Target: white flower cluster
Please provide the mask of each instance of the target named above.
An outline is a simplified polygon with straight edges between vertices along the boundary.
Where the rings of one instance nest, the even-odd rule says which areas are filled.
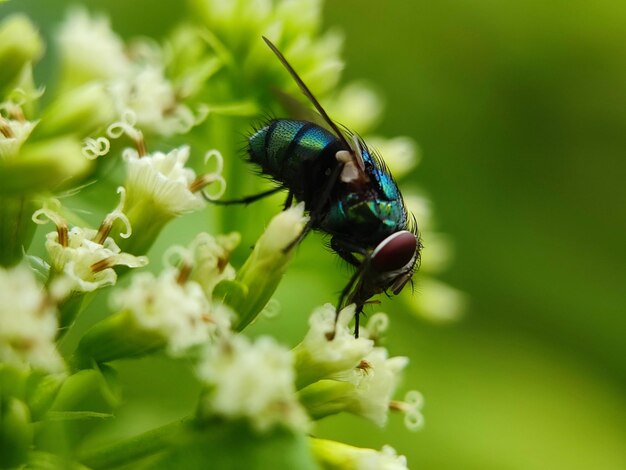
[[[138,127],[148,132],[166,136],[187,132],[205,117],[204,113],[194,112],[180,100],[178,91],[172,82],[165,76],[165,65],[161,52],[156,45],[144,41],[127,47],[123,42],[111,29],[107,18],[89,15],[85,10],[76,9],[68,17],[59,34],[59,48],[65,71],[64,78],[67,86],[75,86],[91,80],[100,80],[106,82],[119,116],[128,110],[132,110],[136,114]]]
[[[46,296],[42,287],[36,281],[31,270],[22,264],[10,269],[0,268],[0,362],[20,367],[28,366],[51,373],[61,372],[65,369],[64,363],[55,346],[55,340],[58,330],[56,306]]]
[[[270,337],[262,337],[253,342],[241,335],[235,335],[207,350],[197,369],[198,377],[210,387],[203,401],[201,413],[209,415],[213,414],[231,419],[245,418],[260,432],[267,431],[278,424],[297,431],[306,431],[308,427],[308,416],[298,401],[295,388],[295,373],[293,367],[293,356],[289,350],[279,345]]]
[[[139,273],[133,276],[131,284],[126,289],[115,292],[111,299],[113,306],[132,315],[139,328],[158,333],[165,339],[169,353],[174,356],[179,356],[194,346],[203,344],[216,337],[229,331],[232,313],[224,306],[210,302],[205,295],[200,285],[193,281],[179,282],[177,269],[165,269],[157,278],[151,273]]]
[[[310,329],[302,342],[294,350],[298,380],[303,398],[319,417],[339,411],[346,411],[363,417],[381,426],[385,424],[393,397],[399,383],[402,371],[408,363],[408,358],[401,356],[389,358],[385,348],[375,346],[377,340],[388,324],[387,317],[380,313],[373,315],[367,326],[363,328],[361,337],[355,338],[347,326],[354,314],[354,307],[350,306],[341,311],[335,325],[335,309],[329,304],[313,312],[310,321]],[[396,410],[415,413],[414,408],[395,406]]]

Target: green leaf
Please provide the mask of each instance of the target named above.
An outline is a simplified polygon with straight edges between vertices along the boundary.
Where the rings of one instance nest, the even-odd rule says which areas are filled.
[[[104,413],[88,411],[51,411],[46,414],[46,419],[52,421],[67,421],[76,420],[99,419],[105,419],[114,417],[114,415],[109,413]]]
[[[318,468],[310,452],[307,438],[303,435],[294,434],[286,430],[275,430],[267,434],[260,435],[251,430],[247,424],[242,422],[230,423],[213,424],[206,428],[198,427],[188,427],[188,432],[178,436],[177,442],[173,442],[172,450],[168,452],[157,462],[152,464],[151,468],[161,470],[176,468],[214,468],[222,470],[239,469],[253,470],[257,469],[262,470],[270,468],[274,470],[288,469],[313,470]]]

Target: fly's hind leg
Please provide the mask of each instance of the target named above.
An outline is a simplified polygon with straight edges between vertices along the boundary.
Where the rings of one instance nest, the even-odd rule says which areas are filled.
[[[231,205],[242,204],[246,205],[269,196],[283,190],[285,188],[279,186],[263,192],[241,198],[228,200],[210,200],[211,204],[222,205]]]

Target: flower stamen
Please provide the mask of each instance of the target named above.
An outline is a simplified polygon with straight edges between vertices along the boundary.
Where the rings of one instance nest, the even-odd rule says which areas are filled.
[[[120,194],[120,202],[112,212],[107,215],[101,224],[93,241],[101,245],[102,245],[108,236],[112,228],[114,221],[118,219],[124,224],[126,231],[120,234],[120,238],[129,238],[132,233],[132,230],[130,222],[127,216],[122,211],[125,205],[126,191],[124,187],[119,186],[116,193]]]

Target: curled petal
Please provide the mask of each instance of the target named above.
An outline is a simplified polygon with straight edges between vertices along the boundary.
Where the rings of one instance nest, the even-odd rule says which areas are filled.
[[[213,158],[216,160],[217,166],[215,170],[214,169],[214,173],[221,174],[223,171],[223,157],[219,151],[215,149],[211,150],[205,154],[204,161],[205,165],[207,165],[209,161]]]
[[[123,209],[125,205],[126,193],[125,187],[121,186],[117,188],[117,193],[120,194],[120,201],[117,207],[106,217],[112,222],[116,219],[120,220],[125,226],[127,230],[123,233],[120,233],[120,237],[125,238],[129,238],[132,233],[132,228],[129,220],[127,216],[123,213]]]
[[[83,155],[90,160],[94,160],[100,156],[106,155],[110,149],[110,141],[105,137],[99,137],[95,139],[93,138],[87,138],[83,140],[84,144],[82,150]]]
[[[135,127],[137,121],[137,117],[135,112],[127,108],[122,114],[121,120],[113,123],[107,128],[107,135],[111,138],[116,139],[125,134],[134,140],[142,140],[142,132]]]
[[[35,211],[32,216],[32,220],[35,224],[42,225],[46,224],[50,221],[58,226],[62,225],[66,225],[66,221],[59,213],[61,206],[60,200],[52,198],[45,201],[43,207]]]
[[[202,178],[207,182],[201,191],[202,195],[208,200],[216,200],[222,197],[225,192],[226,188],[226,182],[224,178],[220,175],[216,174],[207,174]],[[219,189],[214,194],[208,193],[210,192],[206,190],[209,186],[213,186],[213,183],[219,183]]]

